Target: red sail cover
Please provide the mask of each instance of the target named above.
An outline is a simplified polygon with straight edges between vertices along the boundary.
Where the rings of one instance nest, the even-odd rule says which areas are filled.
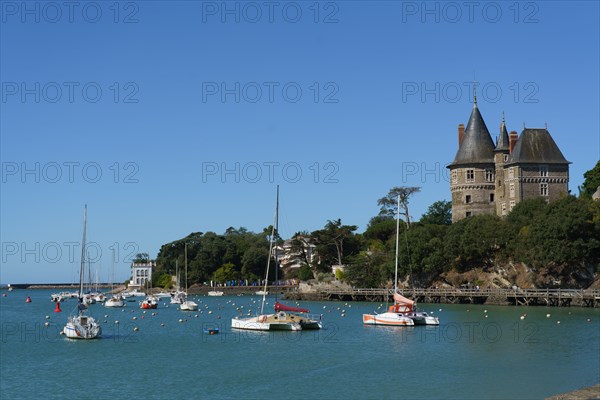
[[[287,306],[278,302],[276,302],[274,307],[276,312],[281,311],[297,312],[302,313],[308,313],[311,312],[307,309],[293,307]]]

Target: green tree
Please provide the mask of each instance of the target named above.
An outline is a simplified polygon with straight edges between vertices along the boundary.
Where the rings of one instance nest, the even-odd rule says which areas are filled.
[[[430,205],[427,211],[421,218],[419,222],[423,224],[450,225],[452,222],[452,204],[450,201],[442,200],[441,201],[437,201]]]
[[[420,192],[421,187],[393,187],[385,197],[379,199],[377,203],[380,207],[380,211],[379,215],[395,217],[397,213],[398,203],[398,195],[400,198],[400,214],[402,214],[408,226],[410,226],[409,201],[410,197],[414,194]]]
[[[381,286],[387,279],[386,267],[387,255],[382,247],[362,251],[355,256],[351,257],[350,261],[345,270],[345,280],[356,287],[362,287],[371,288]]]
[[[358,227],[354,225],[343,225],[340,219],[334,221],[329,220],[323,229],[314,232],[310,235],[315,239],[316,245],[316,250],[321,260],[321,264],[316,268],[324,272],[331,272],[331,265],[335,264],[342,265],[347,257],[358,252],[360,248],[360,240],[354,233]]]
[[[223,282],[234,279],[240,279],[239,273],[236,269],[234,264],[228,263],[223,265],[215,271],[213,275],[213,279],[217,282]]]
[[[543,266],[553,263],[574,266],[580,263],[597,263],[600,256],[600,233],[597,225],[593,220],[593,214],[586,200],[569,196],[550,203],[546,208],[544,213],[537,214],[533,219],[528,230],[521,235],[522,243],[529,251],[525,253],[527,262],[534,266]]]
[[[298,274],[298,278],[303,281],[307,281],[313,279],[314,279],[314,277],[312,269],[307,265],[303,265],[303,266],[299,268]]]
[[[594,167],[590,170],[584,173],[584,180],[583,184],[579,188],[580,193],[580,197],[591,198],[592,196],[600,186],[600,161],[598,161]]]
[[[369,240],[377,240],[383,243],[387,242],[389,238],[395,235],[396,231],[396,222],[394,218],[390,216],[383,216],[379,215],[372,218],[368,223],[367,228],[363,234],[364,239]]]
[[[493,265],[495,258],[506,246],[507,237],[504,223],[500,218],[490,215],[480,215],[461,220],[449,226],[444,242],[445,251],[453,266],[462,271],[477,267],[489,267]]]
[[[137,253],[133,261],[135,263],[148,263],[150,258],[148,253]]]

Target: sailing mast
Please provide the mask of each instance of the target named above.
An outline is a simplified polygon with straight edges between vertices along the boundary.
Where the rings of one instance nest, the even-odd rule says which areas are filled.
[[[274,259],[275,263],[275,299],[277,302],[278,294],[278,272],[279,268],[278,259],[278,249],[276,239],[279,235],[278,234],[278,218],[279,196],[279,185],[277,185],[276,196],[276,201],[275,224],[275,235],[274,239],[275,247]]]
[[[186,301],[187,299],[188,285],[187,266],[187,242],[185,242],[184,252],[185,266],[185,285],[186,291],[185,289]]]
[[[264,311],[264,306],[266,298],[267,289],[269,272],[274,240],[275,231],[275,227],[278,223],[278,214],[279,192],[279,185],[277,185],[276,207],[275,214],[275,223],[272,227],[270,239],[269,252],[265,277],[265,282],[263,290],[263,297],[261,306],[261,310],[260,314],[262,315]]]
[[[87,207],[87,203],[84,207],[84,221],[83,225],[84,229],[83,228],[82,250],[81,258],[80,273],[80,277],[79,298],[79,302],[81,302],[83,297],[83,281],[84,277],[85,259],[85,254],[86,232],[86,223]]]
[[[398,262],[399,240],[399,233],[400,211],[400,195],[398,195],[397,208],[397,215],[396,217],[397,221],[396,228],[396,233],[395,254],[396,254],[395,259],[395,270],[394,289],[394,293],[397,293],[398,273]]]

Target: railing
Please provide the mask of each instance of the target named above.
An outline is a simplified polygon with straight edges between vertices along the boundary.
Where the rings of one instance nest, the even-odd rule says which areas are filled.
[[[466,296],[471,297],[496,295],[510,297],[559,297],[600,298],[600,289],[510,289],[492,288],[478,289],[448,288],[434,289],[399,289],[400,294],[410,296]],[[393,289],[377,288],[357,288],[355,289],[319,289],[318,293],[326,295],[393,295]]]

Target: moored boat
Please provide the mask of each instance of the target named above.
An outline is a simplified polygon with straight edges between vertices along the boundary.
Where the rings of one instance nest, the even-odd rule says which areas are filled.
[[[184,296],[183,301],[180,305],[180,310],[183,311],[197,311],[198,307],[198,304],[188,299],[187,296],[188,285],[187,282],[188,277],[187,276],[187,243],[185,243],[184,251],[185,267],[185,287],[186,285],[185,298]]]
[[[262,293],[262,300],[260,313],[252,317],[236,317],[231,320],[231,328],[237,329],[267,331],[275,330],[298,331],[309,329],[322,329],[321,316],[317,319],[313,316],[308,315],[309,310],[305,309],[287,306],[278,302],[275,303],[275,314],[265,314],[264,309],[267,291],[269,272],[275,237],[277,232],[278,224],[279,194],[279,188],[277,185],[277,190],[275,218],[275,223],[272,227],[270,238],[269,255],[267,262],[265,277],[265,284]],[[275,267],[277,271],[277,258],[275,255]]]
[[[87,306],[84,302],[83,288],[85,253],[86,231],[86,221],[87,207],[84,207],[84,224],[80,273],[80,285],[78,295],[78,304],[76,310],[76,314],[69,316],[67,323],[62,332],[67,338],[78,339],[91,339],[100,338],[102,330],[100,325],[92,316],[86,315]]]

